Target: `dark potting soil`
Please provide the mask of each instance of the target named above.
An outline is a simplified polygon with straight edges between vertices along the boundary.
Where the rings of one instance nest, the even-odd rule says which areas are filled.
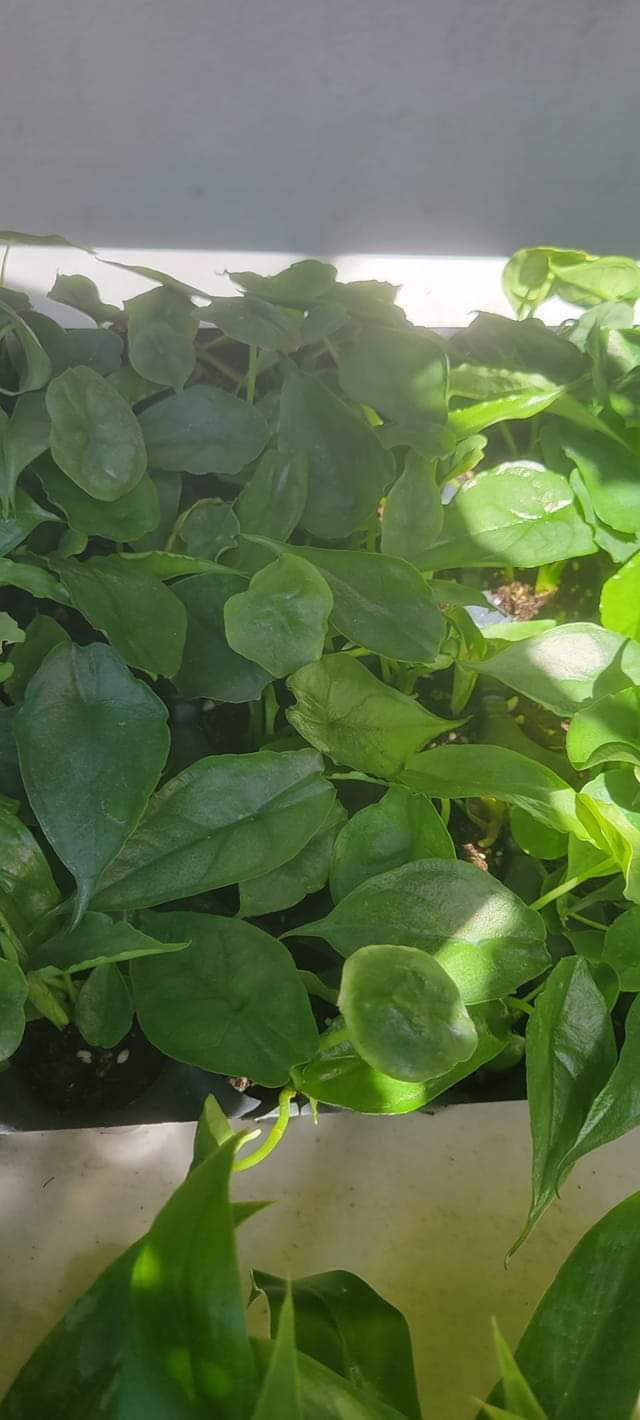
[[[36,1020],[28,1025],[23,1041],[12,1063],[19,1076],[43,1105],[59,1114],[95,1113],[98,1120],[106,1112],[124,1107],[140,1096],[158,1078],[166,1059],[143,1035],[137,1024],[117,1045],[110,1049],[89,1046],[72,1024],[60,1032],[46,1020]]]

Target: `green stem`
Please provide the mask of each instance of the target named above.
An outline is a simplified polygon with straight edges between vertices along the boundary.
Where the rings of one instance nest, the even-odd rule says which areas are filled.
[[[508,425],[504,423],[500,423],[499,428],[506,447],[514,459],[520,458],[519,452],[512,433]]]
[[[337,350],[329,338],[325,337],[323,340],[323,345],[333,360],[337,364],[339,359]]]
[[[332,1049],[337,1045],[343,1043],[349,1039],[349,1032],[346,1025],[342,1025],[324,1033],[320,1038],[318,1048],[320,1054],[326,1053]]]
[[[569,910],[566,915],[574,920],[575,920],[588,927],[602,932],[605,931],[605,925],[578,912]]]
[[[236,1158],[233,1165],[233,1172],[242,1171],[254,1167],[269,1155],[275,1148],[285,1134],[290,1118],[290,1103],[297,1093],[294,1087],[287,1086],[279,1093],[278,1117],[263,1144],[245,1158]]]
[[[253,404],[255,393],[257,370],[257,345],[251,344],[249,348],[249,364],[246,378],[247,382],[246,395],[246,401]]]
[[[198,359],[223,374],[229,379],[238,384],[244,383],[245,376],[235,368],[222,359],[218,356],[213,354],[208,350],[200,349],[197,351]]]
[[[617,872],[618,866],[613,858],[607,858],[596,869],[592,867],[562,882],[556,887],[529,904],[532,910],[538,911],[552,902],[569,893],[584,882],[591,878],[606,876],[613,872]]]
[[[263,695],[264,733],[265,739],[270,739],[274,737],[275,733],[275,724],[279,709],[277,697],[273,684],[269,684],[264,688]]]

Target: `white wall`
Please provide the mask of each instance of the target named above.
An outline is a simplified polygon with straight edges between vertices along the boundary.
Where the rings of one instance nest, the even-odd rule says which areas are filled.
[[[638,178],[640,15],[638,0],[4,0],[0,37],[0,225],[69,234],[75,239],[109,246],[444,254],[503,254],[524,243],[550,242],[637,253],[640,249],[640,185]]]

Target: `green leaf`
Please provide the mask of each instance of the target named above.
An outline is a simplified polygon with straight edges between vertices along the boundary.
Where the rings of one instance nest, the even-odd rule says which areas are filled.
[[[541,917],[492,876],[467,863],[434,858],[408,864],[360,884],[323,919],[294,929],[297,936],[320,936],[345,958],[365,944],[412,945],[430,953],[457,983],[466,1004],[498,999],[543,972],[550,963],[545,944],[545,929]]]
[[[284,451],[309,455],[308,496],[302,519],[303,525],[312,536],[322,539],[343,538],[364,525],[374,511],[385,488],[392,481],[394,468],[392,455],[382,447],[372,429],[315,377],[304,373],[291,364],[281,396],[279,442]]]
[[[580,253],[581,260],[574,264],[564,261],[564,253],[559,253],[561,261],[552,249],[550,265],[554,275],[554,289],[561,298],[581,306],[589,307],[604,301],[636,301],[640,296],[640,269],[635,261],[626,256],[611,256],[597,257],[584,253]]]
[[[156,577],[114,554],[107,557],[93,557],[81,563],[75,559],[57,560],[56,570],[74,605],[94,629],[103,632],[116,650],[127,663],[155,675],[173,676],[181,665],[188,619],[178,597]]]
[[[623,1136],[640,1123],[640,998],[636,997],[625,1020],[625,1037],[618,1060],[599,1092],[592,1098],[588,1112],[564,1160],[564,1174],[565,1178],[577,1161],[594,1150]]]
[[[447,386],[448,366],[443,342],[425,330],[409,327],[398,329],[380,326],[363,330],[342,343],[339,350],[338,373],[340,384],[350,399],[373,408],[380,414],[395,421],[416,421],[427,426],[445,424],[447,419]]]
[[[291,860],[270,872],[240,883],[240,915],[244,917],[254,917],[282,911],[294,905],[311,893],[319,891],[327,883],[332,852],[337,833],[344,819],[344,811],[337,804],[326,821],[304,847]]]
[[[119,563],[164,581],[173,582],[177,579],[205,573],[221,576],[234,576],[233,572],[205,558],[159,549],[154,550],[123,552],[117,554]]]
[[[463,566],[504,566],[533,567],[594,552],[596,547],[590,530],[578,512],[569,483],[565,478],[533,462],[504,463],[478,474],[460,488],[454,499],[445,507],[442,531],[421,560],[422,566],[433,570]]]
[[[224,605],[224,625],[228,644],[236,653],[261,666],[274,677],[282,678],[321,657],[328,631],[328,624],[333,605],[332,593],[320,571],[302,559],[284,554],[254,575],[247,589],[229,598]]]
[[[17,488],[14,511],[10,516],[0,519],[0,556],[4,556],[25,541],[38,526],[44,523],[60,523],[59,517],[51,511],[45,510],[33,501],[22,489]]]
[[[131,1029],[134,1017],[132,997],[125,980],[117,965],[103,964],[93,969],[82,986],[75,1004],[74,1023],[89,1045],[104,1048],[115,1047]]]
[[[124,543],[135,542],[146,533],[156,528],[160,520],[160,507],[156,485],[146,473],[131,491],[111,502],[101,501],[78,486],[56,467],[49,455],[38,462],[35,470],[43,490],[50,501],[63,512],[67,522],[75,531]]]
[[[69,478],[87,493],[101,501],[112,502],[130,492],[145,474],[147,459],[139,424],[128,405],[104,377],[85,367],[79,366],[55,377],[47,388],[46,403],[51,422],[51,450],[55,463]]]
[[[182,603],[187,615],[186,641],[180,667],[174,675],[175,684],[181,695],[191,698],[204,697],[231,703],[242,703],[259,699],[264,688],[273,677],[261,667],[235,652],[228,643],[225,630],[225,605],[243,583],[233,571],[220,568],[219,572],[187,577],[173,587],[172,594]]]
[[[128,354],[131,365],[143,378],[161,386],[168,386],[181,391],[194,370],[196,357],[194,343],[202,312],[197,312],[188,296],[168,287],[160,286],[128,300],[125,306],[128,323]]]
[[[90,911],[86,913],[81,923],[71,930],[64,930],[42,944],[30,959],[30,966],[37,971],[49,967],[58,971],[72,974],[105,965],[182,950],[190,944],[187,937],[174,942],[152,938],[122,920],[114,922],[104,914]]]
[[[449,411],[449,427],[458,438],[479,432],[497,423],[509,420],[523,420],[533,418],[552,405],[562,392],[562,388],[538,376],[530,375],[529,387],[497,398],[481,400],[475,403]]]
[[[352,817],[339,834],[333,852],[330,878],[332,899],[337,903],[361,883],[384,872],[424,858],[455,858],[455,848],[443,821],[428,798],[399,785],[390,788],[381,800],[362,809]]]
[[[576,808],[593,841],[610,854],[625,875],[625,897],[640,903],[640,809],[638,781],[629,766],[603,772],[585,785],[577,796]]]
[[[22,643],[14,648],[11,658],[13,673],[7,690],[12,700],[18,703],[23,697],[28,683],[47,655],[56,645],[68,645],[70,639],[66,631],[56,620],[46,615],[36,615],[28,626]]]
[[[294,1315],[291,1291],[288,1286],[281,1304],[274,1346],[255,1410],[252,1415],[252,1420],[272,1420],[275,1414],[282,1420],[303,1420],[297,1363]]]
[[[242,297],[224,297],[214,298],[207,307],[199,309],[199,319],[211,322],[231,339],[266,350],[288,352],[298,349],[302,336],[302,321],[300,315],[284,311],[259,296],[246,295]]]
[[[152,906],[244,880],[249,867],[256,877],[292,859],[326,821],[334,802],[334,788],[323,778],[321,757],[309,750],[276,752],[260,751],[254,754],[211,756],[196,762],[168,783],[156,794],[143,821],[101,883],[94,906],[106,910]]]
[[[596,514],[605,523],[618,531],[636,533],[640,519],[640,496],[637,475],[637,458],[631,450],[620,446],[595,434],[577,436],[573,430],[570,436],[564,435],[563,444],[565,452],[575,463],[585,483]]]
[[[628,636],[636,641],[640,641],[640,552],[603,583],[600,602],[600,615],[603,626],[624,636]]]
[[[478,1036],[477,1048],[468,1059],[436,1079],[420,1084],[399,1081],[374,1070],[364,1062],[347,1040],[328,1047],[328,1033],[323,1036],[323,1049],[308,1064],[292,1069],[292,1080],[297,1089],[311,1098],[339,1107],[367,1114],[402,1114],[420,1109],[500,1054],[509,1042],[509,1017],[504,1007],[497,1001],[479,1006],[469,1006],[469,1012]]]
[[[539,1305],[516,1352],[517,1363],[545,1411],[555,1420],[583,1420],[587,1416],[604,1420],[630,1420],[640,1388],[640,1297],[638,1283],[640,1260],[640,1196],[637,1192],[614,1208],[583,1237],[561,1269]]]
[[[224,1075],[244,1075],[264,1085],[277,1086],[285,1083],[292,1065],[313,1056],[317,1045],[317,1032],[306,992],[288,950],[276,939],[240,919],[190,913],[143,914],[143,925],[161,939],[191,938],[191,945],[182,952],[146,960],[136,959],[130,969],[136,1009],[143,1031],[156,1047],[171,1057]]]
[[[574,790],[559,776],[542,764],[512,750],[491,745],[471,745],[441,745],[417,756],[406,765],[400,777],[409,787],[438,798],[492,797],[524,809],[552,829],[585,837],[585,830],[576,813]]]
[[[409,758],[429,740],[461,723],[446,721],[424,709],[414,700],[380,681],[357,660],[345,654],[327,655],[319,661],[303,668],[290,677],[287,683],[296,700],[296,706],[286,710],[288,720],[303,738],[334,761],[382,778],[392,778],[399,774]]]
[[[606,930],[602,959],[615,971],[619,981],[621,990],[625,992],[640,992],[640,906],[632,906],[618,916]]]
[[[161,400],[143,410],[139,417],[150,464],[155,469],[186,472],[197,475],[215,473],[224,478],[234,478],[261,453],[267,440],[268,430],[262,414],[252,405],[218,388],[207,385],[195,385],[182,392]]]
[[[513,806],[510,817],[511,833],[518,847],[527,854],[544,860],[564,857],[568,851],[567,834],[543,823],[536,817],[518,806]]]
[[[140,1247],[131,1276],[131,1330],[135,1352],[142,1362],[144,1382],[142,1406],[159,1419],[176,1420],[211,1413],[223,1420],[247,1420],[257,1394],[256,1374],[245,1322],[245,1310],[236,1257],[233,1210],[229,1198],[229,1181],[236,1143],[232,1140],[192,1171],[156,1219]],[[142,1409],[134,1397],[129,1413],[132,1418]],[[161,1404],[152,1404],[157,1393]]]
[[[56,375],[80,366],[86,367],[103,376],[109,375],[120,368],[123,352],[122,338],[113,330],[77,328],[65,330],[56,323],[38,312],[29,312],[25,319],[49,358],[52,374]]]
[[[177,521],[174,531],[187,554],[192,557],[208,558],[212,563],[224,552],[237,546],[240,530],[240,524],[232,505],[215,498],[201,500],[190,506]]]
[[[16,403],[11,417],[0,423],[0,505],[5,515],[13,508],[17,481],[24,469],[49,446],[50,423],[45,404],[44,395],[39,391],[22,396]]]
[[[0,386],[0,394],[4,393],[13,396],[42,388],[50,378],[52,370],[51,361],[30,326],[12,306],[0,299],[0,344],[5,342],[11,363],[17,372],[18,380],[17,388],[4,387]]]
[[[36,563],[15,561],[8,558],[0,558],[0,586],[9,586],[19,588],[39,599],[48,599],[65,605],[69,605],[69,598],[55,575]]]
[[[59,273],[53,286],[48,293],[48,299],[55,301],[82,312],[98,323],[121,320],[124,312],[118,307],[106,304],[101,301],[98,289],[93,281],[82,275],[67,275]]]
[[[440,491],[435,479],[435,464],[410,450],[401,477],[395,482],[386,497],[382,521],[381,549],[383,554],[404,559],[419,568],[423,567],[426,552],[441,532],[444,514]]]
[[[60,901],[60,895],[43,852],[30,831],[12,811],[0,805],[0,906],[8,915],[13,929],[23,945],[28,934]]]
[[[527,1086],[533,1147],[532,1200],[526,1225],[513,1250],[524,1241],[555,1196],[566,1174],[565,1161],[580,1132],[594,1099],[610,1075],[616,1059],[615,1039],[608,1009],[585,960],[579,957],[569,957],[558,962],[549,976],[528,1023],[526,1038]]]
[[[109,382],[126,401],[132,407],[151,396],[162,392],[162,387],[141,377],[131,366],[127,364],[111,371],[108,377]]]
[[[477,1043],[476,1031],[456,985],[437,960],[415,947],[379,944],[361,947],[347,958],[342,975],[339,1004],[350,1038],[359,1054],[374,1069],[398,1079],[419,1082],[437,1077],[472,1055]]]
[[[545,1415],[520,1369],[507,1343],[494,1320],[493,1324],[494,1342],[502,1378],[502,1387],[506,1403],[509,1407],[509,1414],[517,1415],[522,1420],[546,1420]]]
[[[289,307],[306,309],[308,305],[326,295],[335,285],[336,268],[330,264],[313,259],[306,259],[297,262],[273,276],[263,276],[248,271],[227,273],[233,282],[251,295],[260,297],[264,300]]]
[[[561,716],[573,714],[581,705],[634,684],[640,684],[640,652],[634,643],[626,641],[624,637],[590,623],[574,623],[560,626],[506,647],[488,660],[470,663],[475,672],[489,675]]]
[[[44,833],[78,884],[76,922],[84,912],[98,877],[118,853],[141,816],[162,769],[169,747],[165,707],[147,686],[135,679],[109,647],[97,644],[83,648],[61,646],[52,650],[31,680],[14,723],[22,775],[29,800]]]
[[[600,698],[577,713],[572,720],[567,733],[566,746],[571,763],[579,770],[585,770],[615,760],[640,765],[640,689],[634,686]]]
[[[572,343],[538,319],[515,320],[488,312],[480,312],[466,329],[456,333],[455,342],[469,357],[483,365],[507,368],[511,371],[529,372],[534,371],[559,384],[573,383],[583,375],[587,367],[584,358]]]
[[[28,987],[25,976],[17,964],[0,957],[0,1061],[8,1060],[21,1043],[26,1023],[24,1007],[27,999]]]
[[[235,506],[235,512],[242,531],[249,534],[259,534],[286,542],[300,521],[307,499],[308,483],[307,460],[304,455],[289,456],[276,450],[268,450],[260,460],[252,477],[241,490]]]
[[[445,623],[427,584],[416,569],[401,559],[368,552],[292,546],[289,551],[315,566],[327,581],[333,595],[332,623],[340,633],[354,643],[391,659],[413,663],[428,663],[436,658],[444,635]]]
[[[297,1279],[291,1285],[279,1277],[258,1270],[253,1273],[254,1285],[268,1297],[272,1336],[279,1327],[288,1298],[292,1299],[298,1350],[352,1382],[368,1397],[392,1406],[411,1420],[422,1420],[414,1372],[410,1333],[403,1315],[355,1274],[340,1270]]]

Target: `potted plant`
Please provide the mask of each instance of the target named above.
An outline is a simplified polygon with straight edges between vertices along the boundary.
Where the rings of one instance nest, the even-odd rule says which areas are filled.
[[[525,1059],[534,1143],[533,1224],[577,1158],[636,1124],[638,853],[640,496],[637,482],[640,339],[632,323],[640,271],[632,260],[541,248],[515,254],[504,274],[518,320],[484,314],[447,340],[408,322],[384,283],[340,283],[331,264],[305,260],[274,277],[233,273],[240,295],[219,299],[144,267],[154,286],[119,309],[105,305],[87,277],[59,277],[50,295],[94,323],[70,330],[33,310],[26,294],[5,285],[0,296],[0,576],[3,586],[0,817],[0,1039],[8,1100],[17,1075],[45,1094],[60,1118],[104,1122],[162,1071],[165,1059],[233,1084],[246,1085],[268,1110],[279,1095],[282,1125],[295,1099],[378,1114],[411,1112],[444,1097],[488,1097],[498,1069],[521,1092]],[[547,329],[533,313],[555,291],[584,310],[558,331]],[[512,619],[478,625],[496,604]]]

